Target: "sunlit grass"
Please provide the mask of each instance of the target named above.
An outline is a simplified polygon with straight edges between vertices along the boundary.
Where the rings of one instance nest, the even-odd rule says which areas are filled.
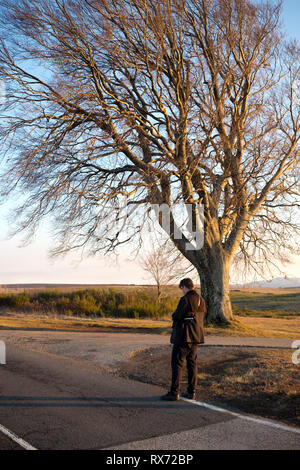
[[[69,316],[48,314],[39,314],[17,313],[12,312],[0,314],[0,328],[9,329],[22,329],[51,330],[74,331],[121,331],[144,332],[158,334],[169,335],[171,331],[171,319],[146,319],[110,318],[96,318]],[[230,326],[218,326],[210,325],[205,328],[205,335],[245,337],[271,337],[300,338],[300,320],[291,320],[260,318],[240,318],[231,322]]]
[[[86,331],[113,329],[118,330],[128,330],[145,329],[150,330],[156,333],[167,334],[170,328],[170,321],[166,320],[144,319],[110,318],[96,318],[69,316],[60,315],[16,313],[13,313],[0,315],[0,328],[33,329],[54,329]]]

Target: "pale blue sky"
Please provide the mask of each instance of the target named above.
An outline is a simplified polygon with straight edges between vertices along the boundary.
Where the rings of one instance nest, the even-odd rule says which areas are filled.
[[[5,218],[8,206],[0,208],[1,231],[0,246],[1,259],[0,268],[0,284],[17,283],[32,283],[36,282],[55,283],[133,283],[138,284],[147,282],[145,275],[137,263],[127,261],[128,254],[122,255],[117,265],[113,259],[100,257],[89,258],[78,264],[78,255],[69,255],[64,259],[49,263],[47,256],[47,250],[50,245],[50,237],[45,231],[41,231],[37,234],[36,239],[32,244],[26,247],[19,247],[20,238],[16,237],[9,240],[5,239],[7,235],[7,229]],[[284,0],[283,19],[287,36],[300,40],[300,0]],[[300,277],[300,257],[295,257],[295,263],[286,266],[284,270],[289,277]]]
[[[290,36],[300,39],[300,29],[299,25],[300,21],[300,0],[284,0],[283,5],[283,18],[286,28],[286,30]]]

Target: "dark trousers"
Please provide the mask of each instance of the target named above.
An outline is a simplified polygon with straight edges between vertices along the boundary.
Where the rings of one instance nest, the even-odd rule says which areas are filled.
[[[172,372],[172,380],[171,391],[174,393],[179,393],[180,385],[181,381],[184,362],[186,361],[188,376],[188,393],[192,393],[195,391],[197,382],[197,356],[198,344],[192,343],[186,343],[181,345],[174,344],[173,347],[171,360]]]

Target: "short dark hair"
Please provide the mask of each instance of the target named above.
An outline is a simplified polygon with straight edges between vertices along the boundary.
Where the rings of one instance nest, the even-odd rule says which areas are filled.
[[[185,287],[189,289],[193,289],[194,288],[194,284],[192,280],[193,279],[187,278],[183,279],[182,279],[179,284],[179,288],[181,288],[185,286]]]

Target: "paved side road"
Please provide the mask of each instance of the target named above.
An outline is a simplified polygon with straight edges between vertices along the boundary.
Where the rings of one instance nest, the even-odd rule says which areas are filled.
[[[128,333],[86,332],[44,331],[8,330],[0,330],[0,340],[2,340],[7,344],[19,346],[33,350],[52,353],[66,357],[82,359],[99,366],[108,367],[118,362],[123,360],[136,350],[150,347],[170,344],[169,336],[153,334]],[[291,348],[293,339],[277,338],[224,337],[206,335],[204,347],[211,345],[228,346],[237,346]]]
[[[259,420],[248,421],[240,416],[185,401],[167,403],[160,401],[159,396],[166,391],[157,387],[123,379],[105,374],[101,368],[84,360],[67,358],[46,352],[33,351],[8,343],[7,350],[7,365],[0,365],[0,425],[25,441],[28,445],[38,449],[191,449],[300,449],[300,430],[283,426],[274,427]],[[0,432],[0,449],[15,448],[17,445]]]

